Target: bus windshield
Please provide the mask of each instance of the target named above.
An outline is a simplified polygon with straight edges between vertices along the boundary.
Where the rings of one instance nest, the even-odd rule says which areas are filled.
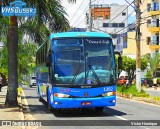
[[[53,74],[53,80],[55,85],[67,85],[71,86],[82,85],[93,85],[97,86],[104,85],[110,85],[114,83],[115,83],[115,62],[114,58],[112,42],[110,38],[80,38],[70,39],[64,38],[66,39],[59,39],[53,40],[53,43],[52,48],[54,52],[53,56],[54,58],[54,64],[52,68]]]

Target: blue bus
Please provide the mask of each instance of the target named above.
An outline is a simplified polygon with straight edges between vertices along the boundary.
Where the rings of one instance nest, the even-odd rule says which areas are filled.
[[[96,111],[103,111],[103,108],[107,106],[115,106],[116,102],[116,71],[115,54],[111,36],[105,33],[95,32],[64,32],[62,33],[57,33],[51,34],[49,38],[40,46],[36,53],[36,63],[37,67],[36,71],[37,85],[37,90],[40,103],[43,99],[46,101],[50,110],[54,109],[87,108],[95,108]],[[118,64],[121,68],[121,57],[118,57]]]

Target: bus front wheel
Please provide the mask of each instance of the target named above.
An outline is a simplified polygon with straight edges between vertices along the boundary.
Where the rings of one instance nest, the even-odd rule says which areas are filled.
[[[49,111],[52,112],[53,110],[53,108],[50,104],[49,89],[47,86],[47,106]]]
[[[95,107],[96,112],[102,112],[104,108],[105,107]]]

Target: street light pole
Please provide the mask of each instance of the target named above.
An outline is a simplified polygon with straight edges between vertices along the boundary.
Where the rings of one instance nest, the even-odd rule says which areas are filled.
[[[139,93],[141,90],[141,57],[140,42],[141,37],[140,28],[140,17],[141,13],[140,8],[140,0],[136,0],[136,86]]]

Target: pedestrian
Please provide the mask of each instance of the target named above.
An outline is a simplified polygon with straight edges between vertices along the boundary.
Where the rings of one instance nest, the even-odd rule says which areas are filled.
[[[155,90],[157,87],[157,78],[155,78],[153,80]]]
[[[2,79],[1,74],[0,75],[0,93],[1,91],[2,85],[2,81],[3,77]]]
[[[129,85],[129,81],[130,80],[126,79],[126,87],[130,86]]]

